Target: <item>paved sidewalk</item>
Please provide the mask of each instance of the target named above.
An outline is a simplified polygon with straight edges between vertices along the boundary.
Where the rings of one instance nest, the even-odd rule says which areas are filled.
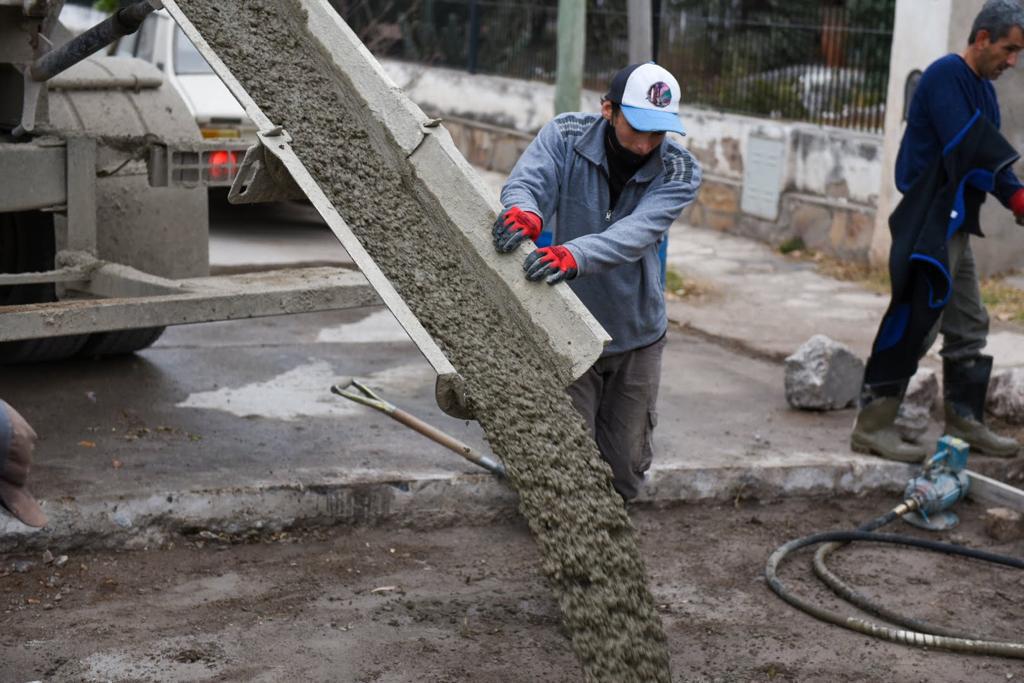
[[[0,513],[0,550],[148,545],[182,532],[266,533],[300,525],[378,522],[479,523],[515,513],[515,496],[504,484],[433,443],[382,416],[329,395],[329,385],[343,376],[359,376],[398,404],[476,448],[487,451],[478,425],[445,416],[433,402],[433,372],[385,309],[365,309],[171,328],[154,347],[128,358],[6,368],[0,378],[0,394],[22,412],[42,435],[30,484],[53,521],[47,529],[35,532]],[[751,497],[852,494],[881,489],[899,492],[911,471],[908,466],[850,453],[847,443],[853,410],[813,414],[790,409],[784,400],[782,359],[814,333],[825,333],[865,355],[886,298],[816,274],[810,265],[791,261],[759,243],[679,224],[671,230],[671,266],[709,285],[707,297],[670,303],[673,325],[665,355],[656,440],[657,453],[644,499],[655,503]],[[244,268],[240,253],[258,267],[317,258],[345,262],[345,254],[323,248],[323,235],[288,223],[255,239],[236,231],[213,235],[214,267]],[[998,331],[1009,345],[1024,349],[1020,330],[1004,325]],[[997,476],[1007,463],[977,459],[971,466]],[[485,173],[497,193],[502,177]]]
[[[762,243],[707,229],[698,229],[676,222],[670,233],[668,263],[679,272],[709,286],[709,295],[700,298],[669,301],[669,315],[674,322],[733,343],[768,358],[785,358],[814,334],[824,334],[847,345],[860,356],[866,359],[879,323],[888,303],[888,295],[873,292],[855,283],[841,281],[818,274],[814,264],[785,257]],[[994,356],[996,367],[1024,367],[1024,328],[993,319],[987,352]],[[939,367],[937,351],[941,338],[926,359],[924,364]],[[1010,279],[1024,287],[1024,278]]]

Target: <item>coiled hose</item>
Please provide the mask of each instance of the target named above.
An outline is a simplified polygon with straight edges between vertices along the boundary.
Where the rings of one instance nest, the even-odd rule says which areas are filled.
[[[905,503],[891,511],[863,525],[854,531],[824,532],[791,541],[781,546],[770,555],[765,570],[765,577],[770,588],[782,599],[791,605],[821,620],[864,634],[902,644],[936,648],[958,652],[991,655],[1024,659],[1024,643],[985,640],[900,615],[873,602],[844,583],[825,566],[825,560],[831,552],[852,541],[866,541],[902,545],[967,557],[1024,570],[1024,560],[974,549],[903,535],[874,533],[875,531],[910,509]],[[789,554],[799,549],[817,544],[826,544],[816,552],[814,562],[816,574],[838,595],[868,612],[912,630],[900,630],[856,617],[847,617],[814,604],[790,592],[777,576],[778,567]]]

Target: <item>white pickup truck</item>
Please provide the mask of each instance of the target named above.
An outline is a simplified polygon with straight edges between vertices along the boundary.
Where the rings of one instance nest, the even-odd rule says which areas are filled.
[[[176,89],[195,118],[204,138],[246,138],[254,140],[256,130],[243,108],[185,35],[164,10],[149,15],[138,32],[118,40],[111,53],[117,56],[131,56],[155,64],[170,85]]]

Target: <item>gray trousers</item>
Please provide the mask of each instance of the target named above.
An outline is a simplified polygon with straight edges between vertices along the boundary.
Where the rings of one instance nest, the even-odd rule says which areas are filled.
[[[932,346],[941,331],[943,337],[941,356],[951,361],[959,361],[976,357],[986,345],[989,328],[989,318],[982,301],[974,257],[970,246],[968,233],[958,233],[948,242],[948,262],[953,281],[953,292],[940,318],[932,328],[919,354],[922,358]]]
[[[660,383],[661,360],[666,341],[664,336],[656,342],[646,347],[601,358],[582,376],[568,387],[567,391],[579,413],[583,416],[604,460],[611,466],[614,487],[625,500],[636,498],[643,475],[650,467],[653,457],[653,430],[657,423],[656,401]]]

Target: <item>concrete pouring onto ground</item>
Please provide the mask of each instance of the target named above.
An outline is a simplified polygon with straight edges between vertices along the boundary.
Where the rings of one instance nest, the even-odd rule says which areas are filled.
[[[347,95],[352,87],[304,37],[305,18],[298,3],[260,1],[209,3],[189,0],[178,3],[269,118],[290,132],[295,151],[384,273],[467,382],[467,393],[493,450],[503,459],[520,498],[520,507],[540,545],[544,572],[552,583],[575,650],[588,681],[669,681],[669,666],[665,635],[646,582],[646,569],[637,549],[635,534],[619,498],[610,487],[608,470],[558,381],[544,370],[544,350],[535,348],[498,305],[483,305],[493,298],[437,236],[448,233],[440,223],[441,212],[416,200],[397,156],[386,149],[387,134]]]

